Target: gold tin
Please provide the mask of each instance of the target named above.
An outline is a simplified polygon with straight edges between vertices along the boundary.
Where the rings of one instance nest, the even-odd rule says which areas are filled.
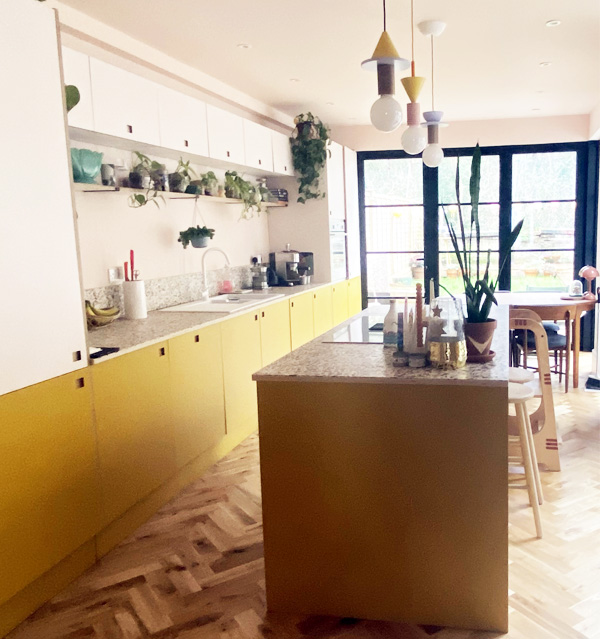
[[[432,366],[442,369],[456,369],[464,367],[466,363],[467,355],[466,343],[464,339],[463,340],[438,342],[433,341],[429,343],[430,353],[429,355]]]

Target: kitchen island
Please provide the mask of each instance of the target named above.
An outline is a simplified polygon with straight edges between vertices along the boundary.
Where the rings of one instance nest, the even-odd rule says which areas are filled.
[[[507,390],[508,364],[508,318],[504,308],[499,310],[494,349],[498,355],[490,364],[469,365],[457,371],[393,367],[391,351],[379,344],[331,343],[341,335],[339,327],[254,374],[258,389],[267,600],[269,610],[366,618],[468,628],[507,631],[508,617]]]

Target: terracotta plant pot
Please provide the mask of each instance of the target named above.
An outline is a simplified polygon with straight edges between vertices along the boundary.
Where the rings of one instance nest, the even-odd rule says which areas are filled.
[[[491,361],[495,355],[495,352],[490,350],[492,340],[497,324],[496,320],[488,319],[487,321],[478,323],[465,322],[464,327],[465,337],[467,348],[467,363],[485,363]]]

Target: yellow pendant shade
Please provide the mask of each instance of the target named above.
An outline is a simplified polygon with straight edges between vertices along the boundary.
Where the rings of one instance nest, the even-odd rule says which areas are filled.
[[[411,102],[417,102],[424,83],[426,79],[424,77],[414,76],[407,76],[409,77],[402,78],[401,81],[408,96]]]
[[[376,70],[378,64],[385,64],[394,65],[397,70],[404,70],[410,66],[410,61],[400,57],[387,31],[384,30],[379,40],[371,58],[362,62],[361,66],[365,69],[370,70]]]

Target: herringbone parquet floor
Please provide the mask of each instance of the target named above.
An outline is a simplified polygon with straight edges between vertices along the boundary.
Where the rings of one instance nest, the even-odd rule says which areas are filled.
[[[335,639],[474,639],[495,637],[499,634],[331,618],[305,618],[266,614],[262,549],[258,441],[252,436],[199,480],[187,488],[128,539],[10,634],[10,639],[133,639],[151,636],[162,639]],[[560,452],[563,472],[542,474],[546,501],[542,509],[544,539],[535,540],[532,514],[524,490],[510,490],[510,628],[509,639],[600,639],[600,393],[586,393],[581,389],[555,393],[557,420],[563,440]],[[589,358],[582,358],[582,371],[589,365]]]

